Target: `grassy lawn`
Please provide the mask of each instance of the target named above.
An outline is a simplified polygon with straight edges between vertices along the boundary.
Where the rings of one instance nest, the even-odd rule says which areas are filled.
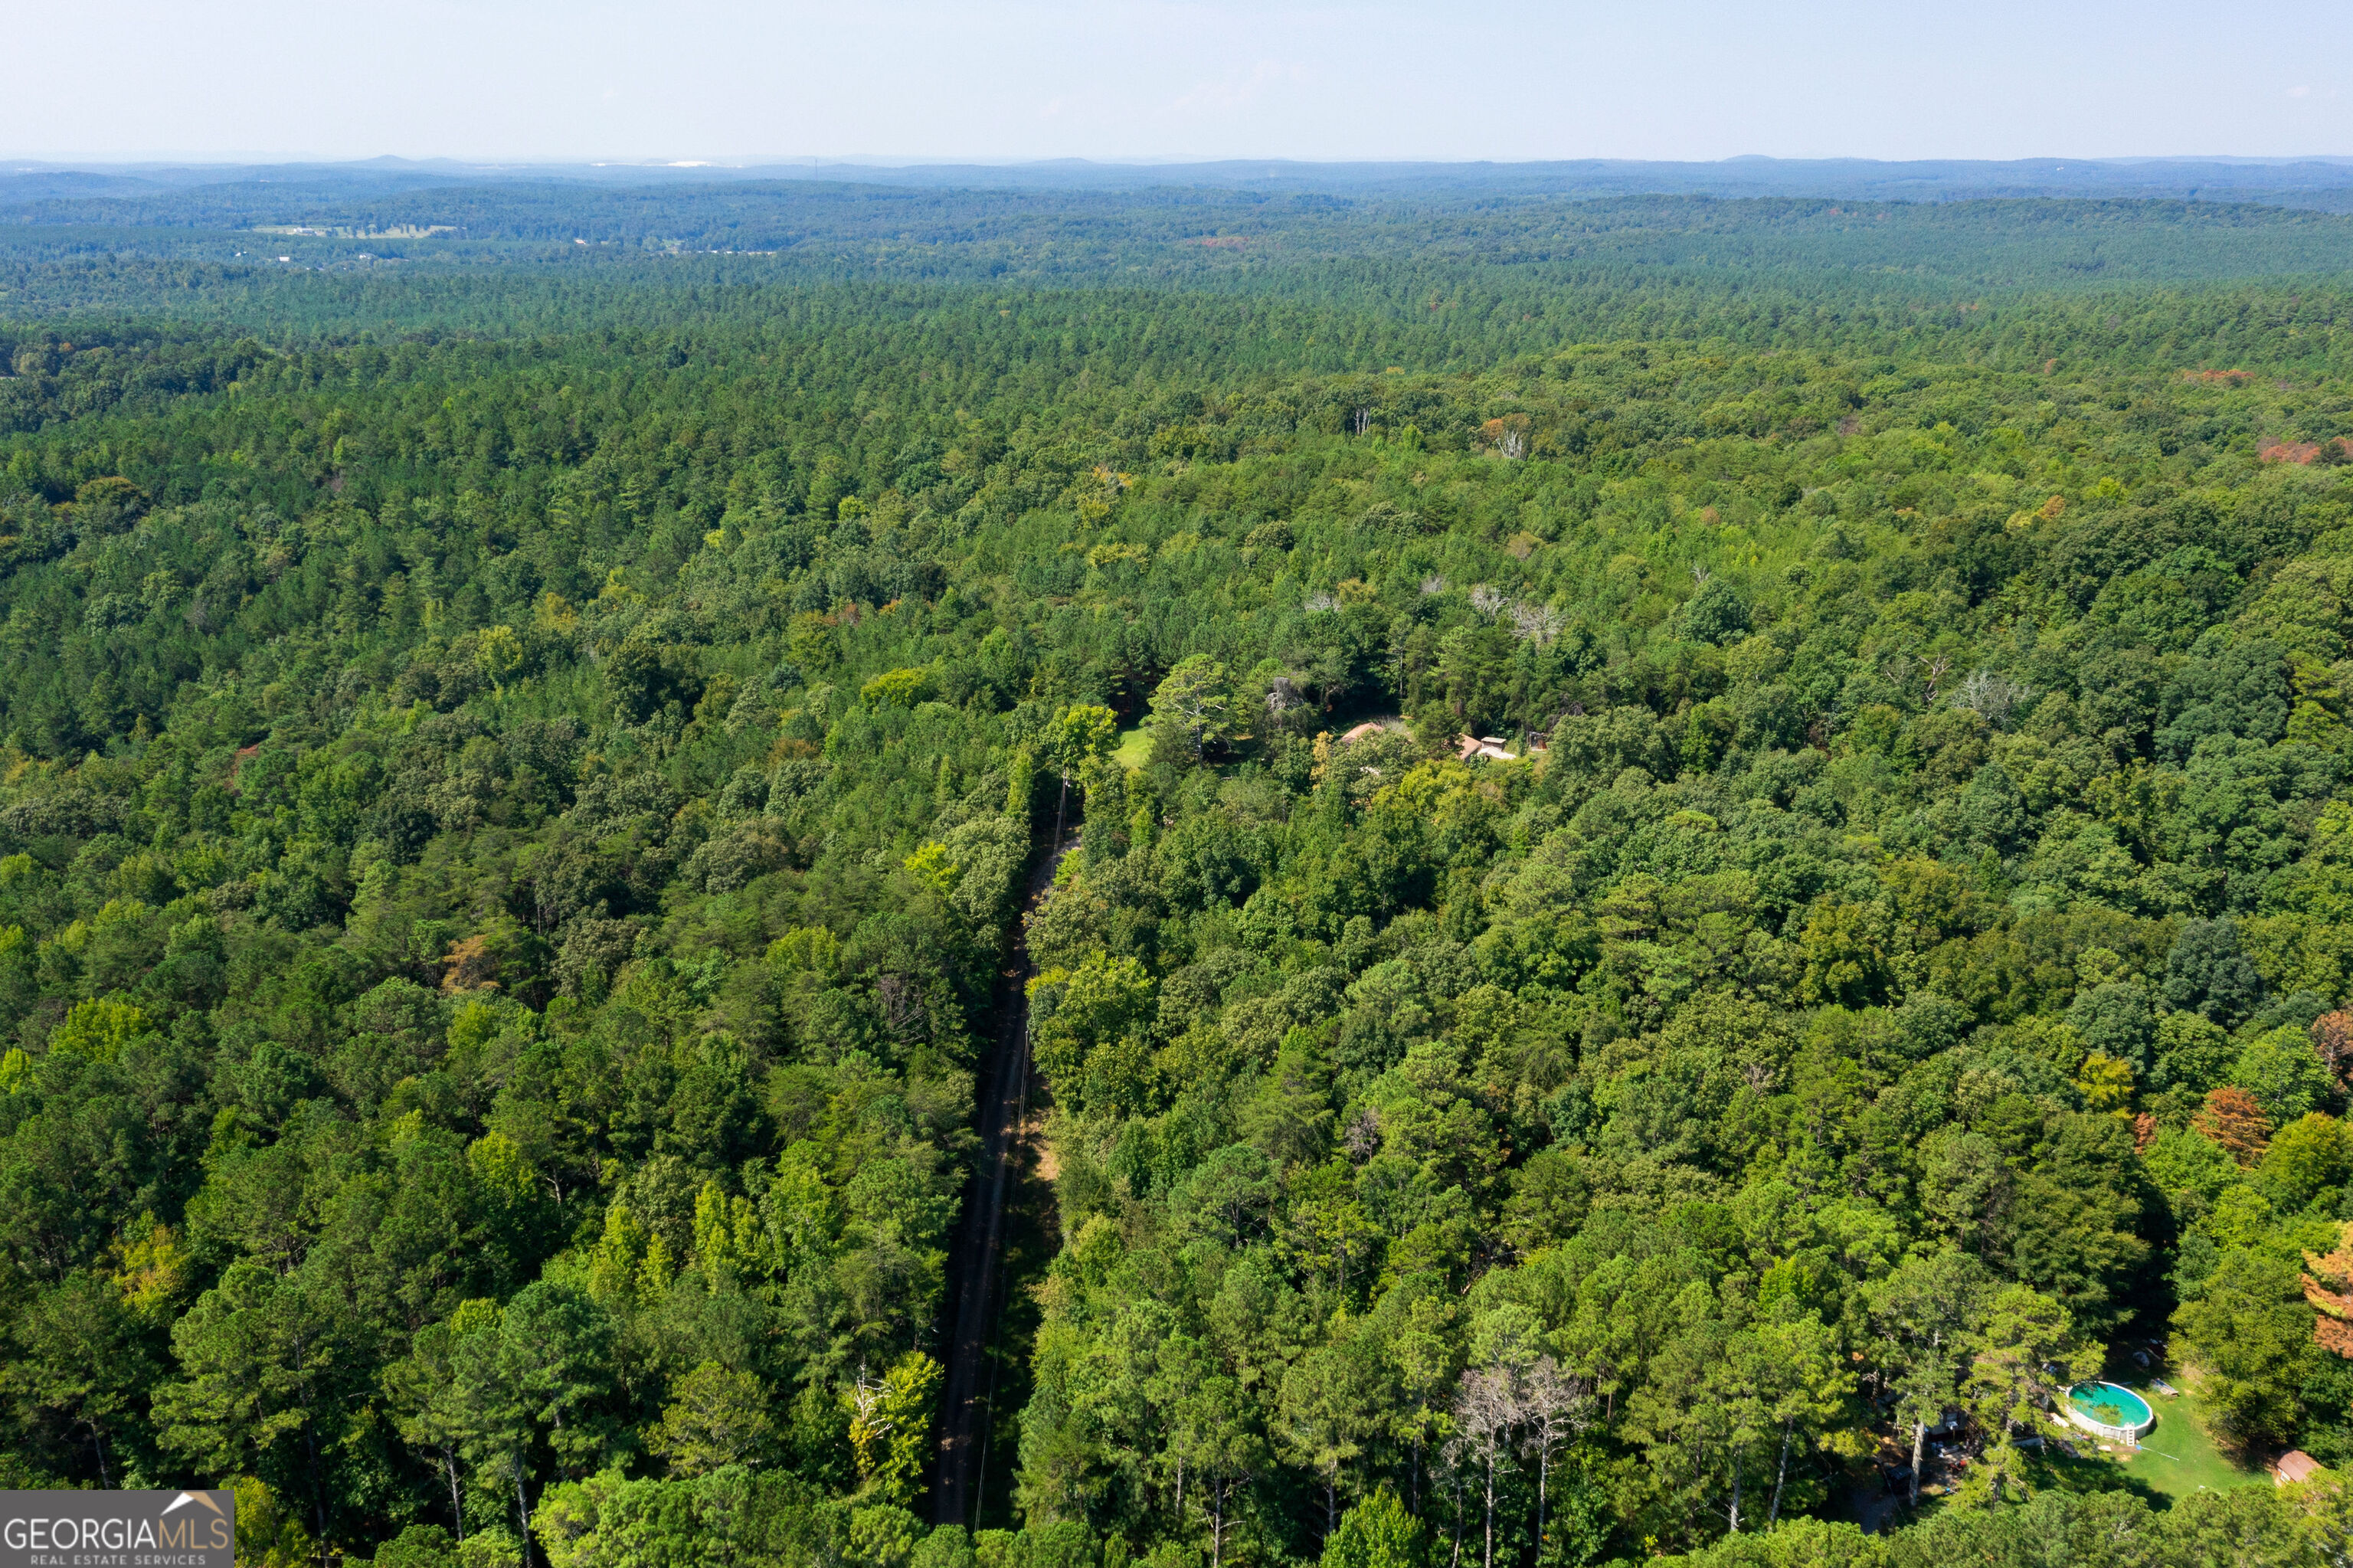
[[[2265,1471],[2240,1467],[2221,1451],[2206,1429],[2194,1393],[2186,1391],[2169,1397],[2140,1383],[2127,1383],[2147,1399],[2157,1414],[2157,1424],[2137,1452],[2117,1455],[2117,1464],[2127,1478],[2168,1497],[2179,1499],[2200,1490],[2271,1482]]]
[[[1121,732],[1118,745],[1112,757],[1122,768],[1133,769],[1144,767],[1150,759],[1152,738],[1145,726]]]

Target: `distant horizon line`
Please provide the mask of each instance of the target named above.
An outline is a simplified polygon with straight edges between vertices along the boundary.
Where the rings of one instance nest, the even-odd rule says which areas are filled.
[[[1047,156],[771,154],[668,158],[656,154],[589,156],[332,155],[279,151],[224,151],[201,153],[0,154],[0,173],[21,174],[101,169],[395,166],[466,169],[612,169],[748,171],[767,168],[871,167],[883,169],[1092,167],[1137,169],[1269,164],[1290,168],[1532,168],[1583,164],[1703,167],[1734,164],[1862,164],[1895,168],[1924,165],[1981,165],[1991,167],[2078,164],[2108,166],[2184,165],[2284,167],[2304,164],[2353,166],[2353,154],[2055,154],[2008,158],[1957,156],[1885,158],[1857,154],[1802,155],[1741,154],[1715,158],[1632,157],[1629,156],[1311,158],[1272,154],[1195,155]]]

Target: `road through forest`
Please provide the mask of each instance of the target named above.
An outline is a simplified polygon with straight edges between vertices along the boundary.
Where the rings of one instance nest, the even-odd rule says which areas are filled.
[[[976,1128],[982,1136],[982,1156],[974,1171],[947,1270],[955,1309],[947,1340],[940,1440],[933,1488],[934,1524],[975,1524],[985,1432],[995,1413],[989,1407],[990,1341],[1003,1302],[1006,1199],[1024,1153],[1023,1131],[1030,1085],[1026,987],[1031,974],[1022,918],[1018,916],[1011,927],[995,1008],[996,1037],[976,1107]],[[1066,846],[1058,844],[1031,874],[1020,907],[1024,916],[1049,889]]]

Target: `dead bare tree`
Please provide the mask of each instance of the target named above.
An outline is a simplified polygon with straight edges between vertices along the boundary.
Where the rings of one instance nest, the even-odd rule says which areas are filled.
[[[1591,1425],[1593,1399],[1588,1380],[1563,1372],[1552,1356],[1539,1356],[1524,1378],[1523,1414],[1531,1429],[1539,1471],[1537,1541],[1543,1542],[1547,1507],[1549,1462],[1556,1450],[1572,1442]]]
[[[1954,661],[1950,654],[1938,654],[1927,661],[1926,680],[1926,703],[1932,707],[1935,704],[1942,679],[1951,667]]]
[[[2011,711],[2035,694],[2034,688],[1992,671],[1982,669],[1972,672],[1952,695],[1953,706],[1980,713],[1995,728],[2001,728]]]
[[[1508,608],[1518,638],[1544,643],[1552,641],[1567,624],[1566,612],[1550,606],[1516,603]]]
[[[1470,1372],[1464,1376],[1452,1408],[1455,1434],[1448,1447],[1457,1464],[1465,1457],[1476,1459],[1483,1474],[1484,1568],[1493,1568],[1494,1507],[1499,1467],[1510,1454],[1512,1434],[1525,1415],[1525,1383],[1518,1369],[1496,1366]]]

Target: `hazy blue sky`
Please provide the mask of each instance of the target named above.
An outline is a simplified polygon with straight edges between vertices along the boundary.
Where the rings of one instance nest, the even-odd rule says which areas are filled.
[[[2056,155],[2353,154],[2345,6],[2292,1],[2256,11],[2208,3],[1768,4],[1323,4],[1212,0],[864,0],[824,5],[691,0],[662,5],[506,0],[16,0],[7,28],[16,66],[0,106],[0,156],[280,154],[538,159],[876,154],[894,157],[1714,158],[1736,154],[1993,157]]]

